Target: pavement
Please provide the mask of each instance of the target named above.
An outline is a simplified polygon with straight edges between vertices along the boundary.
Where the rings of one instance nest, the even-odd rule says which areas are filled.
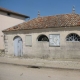
[[[35,68],[56,68],[69,69],[80,69],[80,60],[79,59],[77,60],[52,60],[40,59],[36,58],[34,59],[26,58],[16,57],[12,57],[0,56],[0,63],[5,64],[10,64],[14,65],[25,66]]]

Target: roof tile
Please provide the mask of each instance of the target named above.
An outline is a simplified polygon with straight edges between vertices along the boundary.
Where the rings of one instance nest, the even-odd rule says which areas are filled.
[[[68,27],[72,26],[70,27],[75,26],[80,26],[80,15],[78,14],[64,14],[60,15],[50,16],[43,17],[39,17],[23,23],[22,24],[18,24],[18,25],[12,27],[5,30],[2,31],[4,32],[5,31],[9,31],[22,30],[36,29],[52,28],[61,27]]]

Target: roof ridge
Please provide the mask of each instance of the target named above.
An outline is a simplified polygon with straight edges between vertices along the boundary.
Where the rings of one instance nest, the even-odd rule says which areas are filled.
[[[72,13],[67,13],[65,14],[59,14],[55,15],[43,16],[37,17],[32,19],[32,20],[42,18],[48,17],[57,16],[68,15],[79,15],[80,17],[80,14]]]

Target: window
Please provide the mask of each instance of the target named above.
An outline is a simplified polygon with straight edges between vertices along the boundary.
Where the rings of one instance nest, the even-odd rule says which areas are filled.
[[[80,39],[79,35],[75,34],[76,33],[72,33],[70,34],[66,37],[66,41],[80,41]]]
[[[58,34],[50,34],[49,37],[50,38],[49,43],[50,46],[57,46],[55,47],[60,46],[60,35]]]
[[[26,35],[26,39],[25,43],[26,41],[26,46],[32,46],[32,36],[30,35]]]
[[[41,35],[38,37],[38,41],[49,41],[48,37],[45,35]]]

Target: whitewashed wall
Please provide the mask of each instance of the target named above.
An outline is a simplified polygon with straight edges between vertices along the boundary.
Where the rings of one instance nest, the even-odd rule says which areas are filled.
[[[4,36],[2,32],[2,30],[3,30],[16,25],[21,23],[25,21],[25,18],[23,17],[18,16],[10,14],[12,15],[8,16],[7,13],[3,12],[1,12],[0,10],[0,49],[4,49],[4,41],[3,43],[4,39]]]
[[[77,59],[79,58],[80,60],[80,42],[70,42],[66,41],[66,36],[71,33],[75,33],[79,35],[80,37],[80,28],[78,27],[74,28],[62,28],[58,29],[60,28],[56,29],[52,28],[53,29],[41,29],[37,30],[39,29],[33,30],[28,30],[16,32],[5,33],[8,38],[8,47],[7,45],[8,52],[5,53],[8,54],[14,55],[13,39],[15,36],[20,36],[22,38],[23,42],[23,56],[27,58],[39,58],[54,59]],[[60,46],[58,47],[53,47],[49,46],[49,42],[45,42],[39,41],[37,39],[39,35],[40,35],[43,34],[47,36],[49,39],[49,35],[52,34],[60,34]],[[26,45],[26,35],[31,35],[32,37],[32,46],[30,46]]]

